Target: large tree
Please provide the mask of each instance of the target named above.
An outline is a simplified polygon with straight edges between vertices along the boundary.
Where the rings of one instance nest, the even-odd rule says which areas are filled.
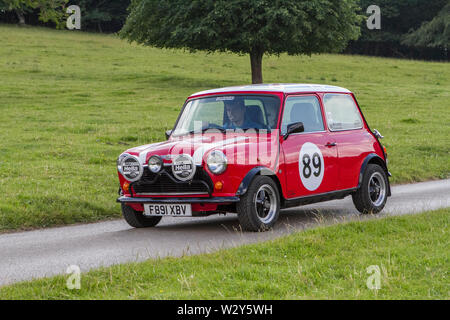
[[[349,40],[358,38],[360,31],[359,27],[362,17],[357,14],[357,0],[191,0],[133,0],[129,8],[129,15],[120,35],[124,38],[141,44],[165,48],[185,48],[190,50],[224,51],[250,55],[253,83],[262,83],[262,55],[287,53],[293,55],[332,52],[339,52],[345,48]]]

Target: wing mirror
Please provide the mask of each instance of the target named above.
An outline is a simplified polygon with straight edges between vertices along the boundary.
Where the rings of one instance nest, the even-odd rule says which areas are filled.
[[[304,127],[303,122],[295,122],[297,123],[292,123],[287,126],[287,131],[285,135],[284,136],[284,140],[286,140],[289,136],[291,134],[295,133],[299,133],[304,132]]]
[[[172,133],[172,130],[167,130],[166,132],[165,130],[165,134],[167,141],[169,139]]]

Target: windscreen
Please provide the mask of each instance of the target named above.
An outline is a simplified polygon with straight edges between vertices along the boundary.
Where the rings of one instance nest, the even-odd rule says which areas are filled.
[[[214,129],[223,131],[234,130],[246,130],[250,129],[265,130],[269,131],[277,127],[280,104],[279,98],[275,96],[265,95],[230,95],[226,96],[218,96],[195,99],[188,102],[183,111],[175,128],[174,135],[181,135]]]

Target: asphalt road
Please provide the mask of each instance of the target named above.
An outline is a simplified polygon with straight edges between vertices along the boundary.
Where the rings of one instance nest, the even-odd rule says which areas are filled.
[[[69,265],[78,265],[83,273],[93,268],[133,261],[141,261],[151,258],[210,252],[224,248],[273,239],[297,231],[323,224],[332,224],[355,219],[365,219],[370,217],[361,217],[354,208],[350,196],[345,199],[295,208],[282,211],[279,221],[274,230],[263,233],[243,233],[239,231],[236,215],[214,216],[203,218],[164,218],[156,228],[144,229],[132,229],[122,220],[104,222],[0,235],[0,286],[19,281],[65,273]],[[450,206],[450,179],[407,185],[393,186],[393,193],[380,217],[391,215],[409,214]]]

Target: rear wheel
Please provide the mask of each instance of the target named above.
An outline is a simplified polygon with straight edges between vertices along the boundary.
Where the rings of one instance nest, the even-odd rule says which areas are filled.
[[[242,196],[240,201],[237,206],[238,216],[241,227],[247,231],[264,231],[270,229],[276,222],[278,218],[280,209],[280,196],[277,186],[273,180],[266,176],[256,176],[245,195]]]
[[[144,216],[142,212],[136,211],[133,208],[123,203],[121,205],[123,216],[127,223],[131,226],[137,228],[155,227],[160,221],[162,217],[148,217]]]
[[[361,185],[357,192],[352,196],[354,205],[358,211],[364,214],[375,214],[380,212],[384,207],[386,203],[388,191],[388,183],[386,174],[381,166],[374,164],[369,164],[364,173]]]

